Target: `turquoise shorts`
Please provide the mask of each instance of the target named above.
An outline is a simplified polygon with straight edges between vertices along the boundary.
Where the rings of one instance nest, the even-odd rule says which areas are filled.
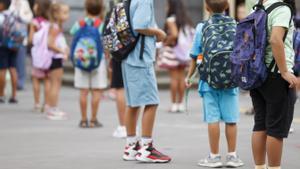
[[[157,82],[155,73],[154,64],[149,65],[151,66],[143,67],[139,67],[130,65],[124,62],[122,62],[122,72],[125,92],[127,104],[130,107],[140,107],[150,105],[158,105],[160,101],[159,96]]]
[[[209,90],[211,91],[202,92],[201,94],[203,98],[204,116],[204,121],[207,123],[215,123],[223,121],[226,123],[237,123],[239,120],[239,114],[240,116],[239,107],[239,93],[233,90]]]

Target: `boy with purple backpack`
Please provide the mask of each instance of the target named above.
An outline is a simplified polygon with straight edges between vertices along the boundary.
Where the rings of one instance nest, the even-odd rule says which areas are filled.
[[[255,124],[253,129],[252,144],[252,148],[255,165],[255,169],[266,169],[266,166],[268,165],[268,169],[280,169],[283,146],[283,140],[288,137],[289,131],[293,117],[296,95],[295,88],[298,82],[293,70],[295,58],[295,54],[293,48],[293,41],[294,25],[292,20],[295,9],[295,1],[287,0],[259,0],[254,12],[244,20],[239,23],[237,30],[237,34],[235,42],[235,48],[231,56],[233,75],[233,80],[242,88],[250,91],[255,112]],[[268,160],[268,164],[266,162],[266,155]]]
[[[210,153],[208,157],[201,160],[198,164],[199,166],[215,168],[224,166],[219,151],[220,129],[220,122],[224,121],[226,125],[226,135],[228,146],[228,153],[226,157],[226,167],[239,167],[244,165],[236,153],[237,129],[237,123],[239,119],[239,91],[231,80],[231,67],[229,58],[233,48],[233,39],[235,35],[236,21],[232,18],[224,15],[223,13],[228,7],[228,0],[206,0],[207,10],[211,13],[211,17],[203,23],[198,24],[196,30],[196,34],[191,52],[192,61],[186,82],[187,87],[191,87],[191,78],[196,69],[197,63],[199,64],[198,66],[201,79],[199,85],[199,93],[203,98],[204,116],[204,120],[208,125],[208,130],[210,149]]]

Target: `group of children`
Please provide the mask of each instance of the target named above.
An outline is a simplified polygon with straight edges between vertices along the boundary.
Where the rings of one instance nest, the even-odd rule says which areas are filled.
[[[155,149],[152,138],[155,115],[160,102],[155,73],[156,42],[163,42],[166,38],[167,34],[156,26],[154,6],[153,0],[131,0],[129,4],[129,13],[132,30],[135,35],[144,35],[145,39],[139,38],[135,46],[126,59],[121,62],[113,61],[113,80],[112,87],[117,88],[119,100],[120,126],[114,135],[118,136],[127,135],[123,159],[127,161],[135,161],[159,163],[166,163],[171,161],[170,157]],[[228,51],[222,49],[232,50],[236,24],[235,20],[223,14],[229,5],[227,0],[205,0],[207,9],[211,15],[209,21],[198,24],[191,52],[192,62],[186,80],[186,87],[191,87],[193,74],[198,67],[201,77],[199,84],[199,92],[203,100],[203,108],[204,120],[208,125],[208,134],[210,149],[209,156],[199,161],[199,166],[210,167],[222,167],[223,163],[219,151],[220,129],[220,122],[224,121],[228,148],[225,166],[230,167],[239,167],[245,165],[237,154],[237,124],[239,120],[239,89],[228,83],[223,87],[215,88],[221,85],[218,80],[227,76],[229,71],[207,73],[208,58],[213,54],[218,60],[214,66],[218,66],[228,62]],[[270,42],[266,50],[266,59],[267,63],[274,55],[280,73],[270,74],[267,81],[262,87],[250,91],[256,113],[252,143],[256,169],[271,169],[280,169],[283,138],[287,138],[294,110],[294,87],[298,83],[296,78],[293,74],[294,56],[291,43],[294,26],[285,18],[291,18],[292,14],[287,6],[276,9],[269,15],[268,38]],[[67,119],[67,114],[57,108],[63,72],[63,62],[68,59],[70,51],[63,34],[62,24],[69,18],[69,8],[66,4],[52,2],[48,0],[36,0],[34,8],[35,17],[32,22],[30,28],[29,43],[35,45],[35,36],[47,22],[49,28],[47,36],[47,48],[52,51],[51,63],[48,70],[33,67],[32,73],[35,101],[35,110],[39,111],[42,109],[46,112],[49,119],[56,120]],[[80,104],[82,116],[80,127],[99,127],[103,125],[96,119],[102,90],[106,88],[108,83],[106,68],[106,57],[103,56],[99,67],[91,71],[85,71],[75,67],[75,87],[80,89]],[[94,24],[100,21],[104,3],[100,0],[85,0],[86,17],[75,23],[70,32],[74,36],[85,25],[96,26],[101,35],[103,24]],[[88,121],[87,112],[88,94],[92,92],[92,118]],[[141,137],[136,133],[137,121],[140,111],[143,112]],[[41,81],[44,81],[45,99],[42,105],[39,97]],[[280,0],[264,0],[263,5],[267,8],[278,2],[284,2]],[[127,103],[126,114],[122,97],[124,89]],[[215,24],[221,27],[216,28],[222,36],[213,37],[217,34],[214,28]],[[286,41],[282,41],[285,30],[287,32]],[[278,105],[278,100],[286,102]],[[268,158],[268,164],[266,164],[266,153]],[[292,1],[283,1],[290,4]],[[287,99],[281,100],[282,96]]]

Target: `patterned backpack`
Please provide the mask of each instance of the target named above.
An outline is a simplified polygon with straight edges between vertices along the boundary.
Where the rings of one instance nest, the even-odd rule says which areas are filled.
[[[205,22],[203,27],[202,48],[204,58],[202,62],[199,66],[199,71],[201,80],[205,81],[213,88],[217,89],[221,89],[234,88],[235,86],[231,79],[231,69],[230,56],[233,50],[233,44],[236,31],[236,23],[234,19],[229,17],[218,14],[214,14],[209,20]]]
[[[273,10],[281,6],[287,6],[291,8],[287,3],[279,2],[272,4],[266,11],[263,5],[263,0],[260,0],[258,4],[254,6],[255,10],[253,13],[239,23],[237,29],[237,33],[234,44],[234,50],[231,56],[232,68],[232,78],[235,83],[241,88],[245,90],[250,90],[259,87],[266,81],[268,74],[273,68],[275,66],[275,73],[278,69],[274,58],[268,69],[265,63],[265,52],[267,45],[267,40],[268,32],[267,28],[268,16]],[[285,41],[286,36],[288,32],[286,32],[284,39]]]
[[[2,13],[1,14],[3,19],[4,19],[1,24],[1,30],[0,35],[1,33],[0,46],[6,47],[10,49],[17,49],[22,45],[24,40],[27,36],[27,25],[19,16],[14,13],[10,11],[6,11]]]
[[[140,59],[143,59],[144,48],[145,42],[145,36],[143,35],[138,34],[138,36],[135,36],[132,27],[130,20],[130,8],[131,0],[124,0],[124,1],[117,4],[116,4],[108,14],[104,25],[103,37],[103,41],[105,49],[109,51],[112,55],[113,59],[117,61],[121,61],[127,58],[130,53],[135,47],[138,42],[140,37],[141,37],[141,46]]]
[[[85,71],[90,72],[99,67],[103,54],[103,48],[101,39],[101,35],[99,31],[99,28],[101,24],[101,21],[102,20],[98,19],[96,20],[90,24],[85,22],[85,20],[82,20],[79,22],[80,26],[80,30],[76,33],[72,43],[71,50],[71,59],[73,63],[74,66],[80,69]]]

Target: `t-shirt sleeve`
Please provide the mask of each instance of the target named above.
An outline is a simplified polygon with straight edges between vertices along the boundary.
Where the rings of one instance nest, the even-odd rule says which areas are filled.
[[[275,10],[271,12],[269,18],[270,18],[269,22],[270,22],[271,27],[280,27],[289,28],[290,26],[290,21],[292,16],[291,9],[289,7],[285,6],[281,7],[277,8],[279,9],[273,9]]]
[[[76,22],[72,27],[70,30],[70,34],[73,35],[75,35],[80,28],[80,26],[78,22]]]
[[[142,0],[144,1],[139,1],[134,12],[132,20],[132,25],[134,30],[141,29],[146,29],[150,28],[151,24],[151,20],[154,14],[153,13],[152,8],[152,4],[147,0]]]
[[[192,46],[190,53],[190,56],[194,59],[195,59],[199,56],[198,55],[202,53],[202,44],[201,39],[202,41],[202,35],[203,23],[199,23],[201,24],[198,24],[196,28],[196,32],[194,38]]]

